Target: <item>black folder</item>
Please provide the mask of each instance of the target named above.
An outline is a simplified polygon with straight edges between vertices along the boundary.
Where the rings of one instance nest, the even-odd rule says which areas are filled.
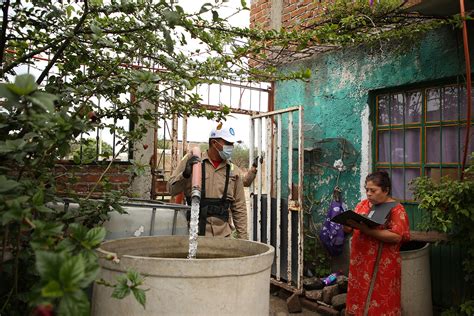
[[[350,218],[356,222],[363,222],[368,226],[373,228],[374,227],[385,224],[389,216],[390,210],[398,204],[398,202],[388,202],[383,204],[374,205],[368,215],[362,215],[355,212],[351,210],[341,213],[333,217],[330,221],[340,224],[348,226],[347,222]]]

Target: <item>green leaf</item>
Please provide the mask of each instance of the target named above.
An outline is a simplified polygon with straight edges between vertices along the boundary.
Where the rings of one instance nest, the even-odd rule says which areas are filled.
[[[114,292],[113,290],[112,297],[113,297],[117,299],[122,299],[130,294],[130,289],[126,283],[119,282],[115,287]]]
[[[45,111],[50,113],[54,112],[54,103],[58,98],[54,95],[48,93],[42,92],[36,92],[31,95],[25,98],[28,100],[44,109]]]
[[[88,230],[83,226],[77,223],[74,223],[70,225],[69,228],[74,239],[78,240],[80,242],[84,241],[86,237]]]
[[[41,189],[34,194],[32,198],[32,202],[34,206],[39,206],[43,204],[44,202],[44,191]]]
[[[219,15],[217,11],[213,10],[212,11],[212,18],[213,22],[218,22],[219,20]]]
[[[46,280],[50,279],[57,280],[59,279],[59,271],[66,256],[62,253],[56,253],[45,251],[36,251],[36,268],[41,277]]]
[[[43,297],[51,298],[55,298],[63,296],[64,292],[62,290],[60,285],[57,281],[53,280],[51,280],[48,284],[41,289],[41,293]]]
[[[74,12],[74,7],[71,5],[70,5],[66,7],[66,13],[68,17],[71,17],[72,12]]]
[[[90,311],[90,307],[88,299],[83,290],[77,290],[73,292],[65,293],[59,304],[58,313],[61,316],[69,316],[73,315],[76,316],[89,315]]]
[[[19,187],[20,185],[21,184],[16,181],[7,179],[4,175],[0,176],[0,193],[3,193],[11,191]]]
[[[127,278],[131,281],[134,286],[142,284],[144,280],[142,276],[137,272],[135,270],[131,270],[127,272]]]
[[[90,2],[92,6],[102,6],[103,4],[103,0],[93,0]]]
[[[55,211],[50,208],[47,207],[43,205],[41,205],[34,208],[39,212],[44,213],[46,214],[47,213],[54,213]]]
[[[241,0],[241,5],[244,10],[245,8],[246,10],[247,6],[246,0]]]
[[[61,234],[64,226],[63,224],[56,222],[49,222],[37,220],[33,220],[33,223],[36,227],[36,231],[42,235],[43,236],[56,236]]]
[[[59,272],[59,278],[61,282],[66,289],[72,289],[73,287],[77,287],[84,276],[84,269],[85,271],[84,263],[84,259],[79,255],[68,259],[62,265]]]
[[[212,8],[212,4],[208,3],[206,3],[202,5],[200,10],[199,13],[200,14],[207,12]]]
[[[7,84],[7,88],[14,93],[18,95],[27,95],[31,93],[37,89],[38,85],[36,84],[34,76],[30,74],[24,74],[16,76],[14,84]]]
[[[88,231],[85,237],[85,241],[91,249],[97,246],[104,240],[106,233],[106,229],[102,227],[95,227]]]
[[[90,27],[91,31],[95,34],[99,36],[101,36],[103,34],[102,29],[95,24],[91,24]]]
[[[181,17],[181,15],[177,12],[166,9],[166,10],[163,11],[163,15],[168,22],[168,23],[172,29],[177,23],[178,23]],[[163,31],[164,31],[168,29],[164,29]]]
[[[90,285],[96,279],[98,274],[100,270],[100,268],[99,264],[91,262],[87,262],[86,267],[85,275],[84,276],[80,283],[80,288],[84,288]]]
[[[15,94],[8,88],[8,84],[2,83],[0,85],[0,97],[6,98],[8,100],[7,104],[11,104],[10,105],[18,102],[19,100],[19,99],[18,95]]]
[[[167,52],[171,54],[172,53],[174,48],[174,44],[173,39],[172,39],[169,31],[164,29],[163,34],[165,38],[165,41]]]
[[[14,143],[9,140],[7,140],[3,142],[0,142],[0,154],[6,154],[10,153],[15,152],[17,148]]]
[[[143,307],[145,310],[146,300],[146,295],[144,290],[137,288],[132,288],[132,292],[135,298]]]

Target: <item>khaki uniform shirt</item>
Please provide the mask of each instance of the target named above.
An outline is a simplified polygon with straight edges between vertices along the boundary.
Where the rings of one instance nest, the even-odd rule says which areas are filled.
[[[232,219],[240,239],[248,239],[247,232],[247,211],[243,183],[241,178],[239,169],[233,164],[227,161],[222,161],[216,169],[214,167],[208,156],[207,152],[202,152],[202,163],[205,163],[205,189],[205,194],[207,198],[222,198],[225,185],[226,175],[226,165],[230,164],[231,167],[227,195],[227,199],[231,201],[231,204],[229,212],[229,222],[225,222],[221,218],[211,217],[207,217],[206,236],[214,236],[227,237],[232,233],[230,222]],[[176,195],[183,191],[188,198],[191,194],[191,177],[186,179],[182,174],[186,166],[186,163],[191,154],[187,154],[180,162],[170,178],[168,183],[170,195]]]

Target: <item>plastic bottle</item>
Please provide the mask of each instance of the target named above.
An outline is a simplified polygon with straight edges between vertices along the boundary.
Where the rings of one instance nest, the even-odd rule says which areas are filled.
[[[323,283],[326,285],[330,285],[334,283],[336,281],[338,274],[336,271],[335,273],[331,273],[330,275],[323,279]]]

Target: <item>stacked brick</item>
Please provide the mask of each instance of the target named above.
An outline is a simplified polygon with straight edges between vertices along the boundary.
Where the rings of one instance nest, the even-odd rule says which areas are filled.
[[[64,163],[55,165],[55,174],[57,182],[57,189],[58,195],[65,195],[76,194],[80,196],[88,195],[91,190],[95,187],[94,192],[91,196],[98,197],[102,194],[105,185],[110,185],[111,189],[116,190],[124,190],[129,188],[132,178],[132,176],[129,170],[129,165],[125,164],[113,164],[107,171],[102,179],[96,187],[96,184],[107,167],[107,164],[101,165],[79,165]]]
[[[322,15],[324,8],[324,3],[317,0],[281,0],[282,10],[275,17],[281,19],[281,27],[287,30],[296,29],[310,25]],[[250,27],[253,28],[269,29],[271,24],[271,12],[272,2],[276,2],[269,0],[254,0],[251,5],[250,18]],[[329,0],[325,0],[326,4]]]
[[[309,0],[284,0],[281,21],[282,19],[282,27],[288,30],[303,28],[312,24],[321,16],[322,11],[324,8],[323,4],[319,1]]]
[[[271,0],[253,0],[251,4],[250,13],[250,28],[255,28],[268,29],[270,25],[270,16]]]
[[[281,27],[287,31],[309,27],[313,24],[324,19],[324,14],[327,5],[331,3],[334,0],[253,0],[250,9],[250,28],[254,28],[269,29],[272,24],[271,21],[271,12],[272,6],[276,7],[276,3],[281,4],[282,9],[280,14],[276,14],[274,18],[281,19]],[[406,8],[422,2],[422,0],[409,0],[405,5]]]

